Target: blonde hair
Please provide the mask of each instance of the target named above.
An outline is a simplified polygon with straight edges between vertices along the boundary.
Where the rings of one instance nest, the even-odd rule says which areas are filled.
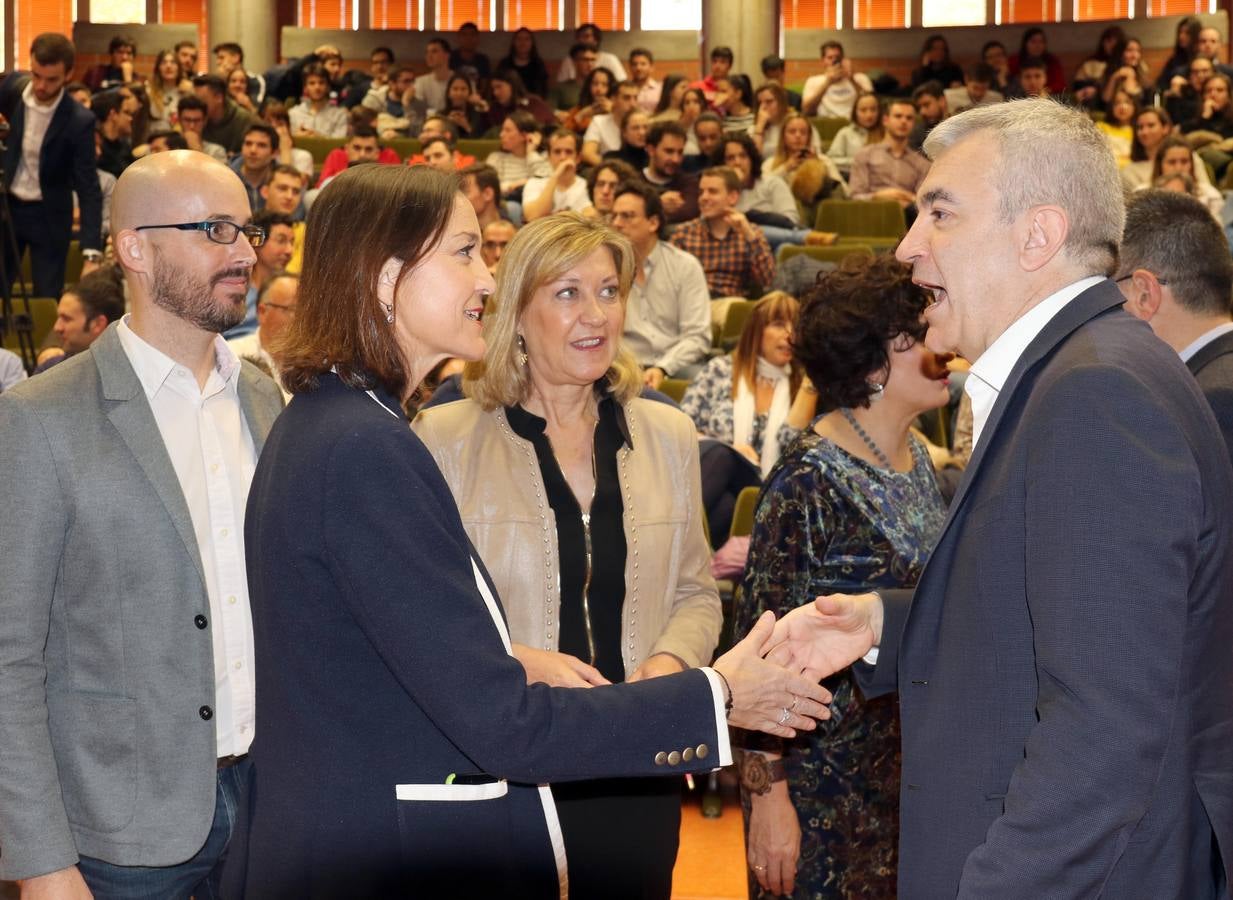
[[[498,406],[513,406],[526,401],[530,390],[529,368],[518,359],[522,350],[517,329],[523,313],[539,287],[556,280],[600,248],[610,251],[618,275],[620,302],[625,306],[634,275],[634,249],[626,238],[605,225],[570,211],[542,218],[522,228],[511,241],[498,266],[496,292],[490,299],[482,322],[486,348],[483,360],[468,363],[463,372],[464,393],[488,411]],[[610,392],[622,404],[639,395],[642,385],[642,370],[631,353],[620,344],[607,374]]]

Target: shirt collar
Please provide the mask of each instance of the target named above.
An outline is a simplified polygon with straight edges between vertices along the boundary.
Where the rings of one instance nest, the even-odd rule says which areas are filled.
[[[1068,303],[1084,291],[1104,280],[1103,276],[1091,276],[1062,288],[1049,296],[1014,321],[980,356],[971,366],[971,374],[1000,392],[1014,367],[1027,348],[1056,314]]]
[[[1186,363],[1205,346],[1221,336],[1233,330],[1233,321],[1215,327],[1197,338],[1179,353],[1181,360]]]
[[[123,347],[148,399],[153,399],[179,364],[139,336],[129,327],[129,315],[125,314],[117,325],[117,333]],[[221,382],[220,388],[237,386],[241,362],[219,334],[214,339],[215,364],[214,370]]]
[[[601,420],[613,419],[626,445],[632,449],[632,437],[623,405],[619,403],[612,397],[607,380],[602,378],[594,384],[594,388],[598,401],[598,412]],[[507,419],[512,429],[524,439],[531,440],[534,435],[544,433],[547,424],[546,420],[526,410],[522,405],[504,407]]]

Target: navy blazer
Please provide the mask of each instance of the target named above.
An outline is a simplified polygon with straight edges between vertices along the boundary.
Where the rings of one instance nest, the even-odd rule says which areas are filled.
[[[67,95],[62,98],[50,122],[40,151],[39,176],[45,214],[58,230],[62,225],[66,247],[70,239],[73,213],[73,191],[77,192],[80,209],[80,245],[82,249],[102,250],[102,196],[97,173],[95,143],[95,116]],[[30,78],[29,73],[15,71],[0,82],[0,111],[11,125],[4,155],[5,186],[11,188],[21,157],[26,109],[21,95]]]
[[[1120,308],[1124,298],[1107,280],[1082,293],[1053,318],[1018,361],[996,402],[916,593],[886,592],[883,643],[876,670],[860,673],[869,691],[900,690],[903,751],[899,888],[900,900],[955,897],[1004,900],[1089,897],[1197,900],[1226,896],[1219,853],[1233,859],[1233,471],[1212,413],[1175,352]]]
[[[1218,337],[1201,348],[1185,364],[1195,377],[1219,424],[1230,452],[1233,453],[1233,331]]]
[[[251,752],[255,771],[248,812],[241,815],[229,853],[227,879],[233,895],[264,899],[286,897],[559,897],[554,807],[541,783],[619,775],[673,774],[714,768],[718,757],[714,692],[700,669],[626,685],[573,690],[526,684],[526,672],[503,643],[498,601],[489,606],[478,588],[477,572],[494,595],[464,530],[451,494],[431,455],[412,431],[393,397],[351,389],[328,373],[315,391],[296,396],[272,429],[252,482],[246,520],[246,545],[256,651],[257,730]],[[453,773],[472,783],[445,784]]]

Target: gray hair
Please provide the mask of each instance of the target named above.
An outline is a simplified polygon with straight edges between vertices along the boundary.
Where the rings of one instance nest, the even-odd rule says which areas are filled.
[[[925,140],[923,150],[933,160],[961,141],[977,133],[988,133],[996,142],[1000,153],[991,161],[992,178],[1000,193],[999,211],[1001,222],[1008,223],[1033,206],[1055,205],[1065,210],[1070,227],[1062,250],[1089,274],[1110,274],[1116,264],[1118,246],[1124,223],[1124,197],[1116,163],[1105,138],[1086,114],[1051,100],[1025,99],[971,109],[938,124]]]
[[[1221,227],[1205,206],[1193,197],[1172,191],[1149,190],[1136,192],[1128,203],[1119,269],[1120,275],[1130,275],[1137,269],[1145,269],[1168,284],[1179,305],[1193,315],[1228,315],[1233,294],[1233,258]]]

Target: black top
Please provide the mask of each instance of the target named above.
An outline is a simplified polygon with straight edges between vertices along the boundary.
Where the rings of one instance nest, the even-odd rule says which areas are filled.
[[[1220,113],[1208,118],[1201,115],[1188,121],[1183,122],[1181,129],[1185,135],[1196,131],[1209,131],[1217,133],[1223,138],[1233,137],[1233,119]]]
[[[618,150],[609,151],[603,154],[604,161],[616,159],[623,161],[632,166],[636,171],[640,171],[649,165],[649,155],[647,149],[632,146],[623,142]]]
[[[518,406],[505,408],[511,428],[534,446],[550,506],[556,519],[561,607],[558,649],[595,666],[610,682],[622,682],[626,674],[621,653],[621,617],[625,592],[624,574],[627,548],[623,526],[623,508],[617,466],[617,452],[624,443],[631,443],[622,408],[609,396],[599,400],[599,417],[594,436],[595,491],[590,508],[591,576],[587,598],[595,651],[593,658],[587,631],[587,611],[583,602],[587,568],[586,535],[581,507],[562,473],[545,430],[546,421]]]
[[[110,173],[118,178],[133,161],[132,144],[126,137],[113,140],[100,136],[100,147],[97,160],[97,168]]]
[[[533,58],[523,65],[516,64],[511,56],[505,56],[497,65],[497,72],[507,69],[517,72],[520,77],[527,92],[541,97],[545,95],[548,89],[549,73],[543,60],[539,58]]]
[[[911,77],[911,89],[915,88],[930,81],[938,81],[944,88],[951,87],[954,83],[962,84],[964,80],[962,68],[952,62],[945,62],[940,64],[928,64],[913,70]]]

